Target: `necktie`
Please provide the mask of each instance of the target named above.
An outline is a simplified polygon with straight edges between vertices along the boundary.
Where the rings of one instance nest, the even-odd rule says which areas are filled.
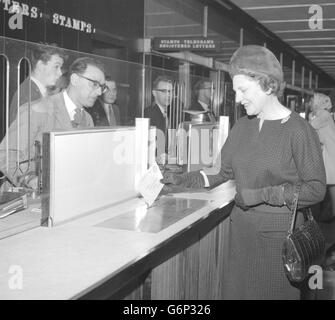
[[[111,105],[109,105],[109,122],[111,126],[115,126],[116,125],[116,121],[113,109],[113,106]]]
[[[216,122],[215,116],[214,115],[212,111],[207,111],[206,113],[210,122]]]
[[[84,128],[88,127],[88,126],[85,113],[81,108],[76,108],[75,110],[74,119],[72,122],[72,126],[75,128]]]

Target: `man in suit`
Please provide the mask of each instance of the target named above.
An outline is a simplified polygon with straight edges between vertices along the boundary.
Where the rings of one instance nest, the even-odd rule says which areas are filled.
[[[56,44],[53,44],[49,46],[39,45],[32,50],[30,55],[31,67],[31,72],[30,77],[28,77],[20,84],[19,103],[18,102],[18,90],[14,94],[10,104],[9,118],[9,122],[12,123],[16,117],[18,111],[18,107],[28,102],[32,102],[47,96],[49,89],[55,86],[57,81],[62,74],[62,67],[66,57],[62,49],[58,48]]]
[[[107,91],[100,96],[92,108],[85,108],[87,112],[91,115],[95,126],[116,126],[121,124],[120,119],[120,113],[118,105],[115,102],[117,98],[117,87],[116,83],[110,76],[106,76],[106,84],[108,88]]]
[[[27,103],[20,108],[20,117],[13,122],[0,145],[0,169],[13,181],[19,184],[26,175],[28,171],[34,171],[34,163],[30,161],[34,154],[34,145],[35,141],[42,142],[42,133],[59,129],[64,130],[70,130],[74,128],[86,128],[94,126],[91,116],[84,110],[84,106],[89,107],[93,106],[98,96],[105,92],[107,88],[105,83],[104,68],[100,62],[92,58],[85,57],[76,59],[71,65],[69,71],[69,83],[67,88],[59,93],[39,100],[32,104],[30,109]],[[9,158],[9,166],[6,165],[6,146],[8,138]],[[20,135],[19,142],[17,140],[17,133],[18,127]],[[20,165],[16,164],[18,155]]]
[[[167,131],[169,127],[169,112],[169,108],[171,104],[173,97],[173,81],[170,77],[166,76],[160,76],[155,79],[153,84],[153,88],[152,93],[154,101],[151,106],[145,108],[144,113],[144,117],[150,119],[150,125],[156,126],[157,130],[157,159],[158,163],[165,163],[165,155],[168,151]]]
[[[193,90],[194,96],[194,100],[191,106],[190,110],[199,111],[205,111],[205,115],[204,120],[208,122],[215,122],[215,116],[212,110],[213,93],[214,89],[212,81],[205,79],[206,80],[201,79],[196,83]]]

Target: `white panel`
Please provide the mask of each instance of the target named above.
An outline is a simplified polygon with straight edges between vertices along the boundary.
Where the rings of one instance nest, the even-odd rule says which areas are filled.
[[[136,196],[134,185],[135,179],[135,131],[133,127],[128,129],[105,131],[85,131],[62,134],[51,133],[53,144],[50,157],[50,198],[52,219],[54,224],[79,216]]]
[[[147,170],[148,160],[149,135],[149,118],[136,118],[135,141],[135,155],[136,153],[135,162],[135,168],[136,172],[135,177],[135,187],[137,190],[137,185],[144,174]]]
[[[217,152],[218,137],[219,129],[217,124],[207,123],[202,123],[200,124],[190,124],[188,132],[188,163],[187,170],[188,172],[197,170],[201,169],[205,167],[211,167],[214,160],[214,156]]]

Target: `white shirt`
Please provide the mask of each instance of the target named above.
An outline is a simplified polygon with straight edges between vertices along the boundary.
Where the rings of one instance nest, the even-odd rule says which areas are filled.
[[[47,95],[47,89],[39,80],[32,76],[30,77],[32,81],[36,84],[41,93],[43,97],[46,97]]]
[[[204,179],[205,183],[204,187],[209,187],[210,185],[209,186],[209,181],[207,176],[204,171],[200,170],[200,172],[202,175]]]
[[[205,111],[209,111],[209,106],[203,102],[199,100],[198,101],[199,103]]]
[[[111,109],[112,105],[113,104],[103,103],[104,108],[105,112],[106,115],[109,122],[111,121],[110,117],[110,113],[113,112],[112,107]]]
[[[75,120],[74,119],[75,111],[75,109],[79,107],[73,102],[67,93],[65,89],[63,92],[63,93],[65,104],[67,110],[69,114],[71,121]],[[82,109],[81,107],[80,109]]]
[[[161,106],[156,102],[156,103],[164,117],[166,118],[166,108],[165,108]]]

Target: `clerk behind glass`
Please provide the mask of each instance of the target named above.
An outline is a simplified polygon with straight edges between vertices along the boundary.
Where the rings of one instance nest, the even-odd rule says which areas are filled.
[[[93,120],[95,127],[100,126],[113,126],[120,125],[120,113],[119,106],[115,103],[117,98],[117,87],[116,83],[110,76],[106,76],[106,86],[109,88],[98,98],[93,107],[85,108],[85,109],[91,116]]]
[[[42,136],[43,132],[58,130],[71,130],[74,128],[86,128],[94,126],[92,118],[83,108],[84,106],[89,107],[93,106],[98,96],[105,92],[107,88],[105,82],[104,67],[97,59],[86,57],[76,59],[69,68],[69,83],[67,88],[59,93],[40,100],[31,105],[30,116],[30,122],[28,122],[29,108],[27,104],[20,107],[20,117],[15,120],[10,127],[5,137],[0,144],[0,169],[13,181],[20,184],[24,178],[34,172],[34,162],[29,162],[34,155],[34,142],[36,140],[42,143]],[[8,136],[9,142],[9,167],[6,169],[6,140]],[[17,145],[17,129],[19,125],[20,135],[19,145]],[[16,162],[17,153],[19,157],[19,166]]]

